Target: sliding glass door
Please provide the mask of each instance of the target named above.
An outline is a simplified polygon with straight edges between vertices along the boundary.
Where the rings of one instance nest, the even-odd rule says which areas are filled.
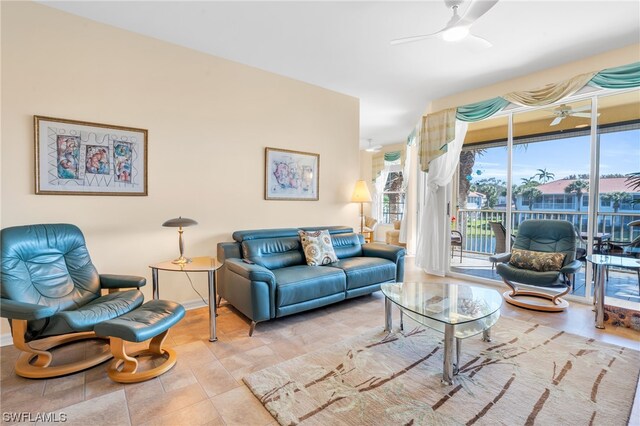
[[[640,139],[640,91],[615,92],[597,91],[587,88],[584,93],[564,102],[538,108],[514,108],[500,116],[470,124],[461,155],[455,197],[457,207],[452,227],[463,235],[463,257],[452,257],[449,271],[484,278],[500,280],[489,260],[491,254],[509,247],[512,235],[517,235],[519,224],[528,219],[554,219],[567,220],[573,224],[579,249],[576,254],[582,261],[588,254],[599,253],[640,257]],[[610,269],[606,303],[640,302],[640,276],[633,271]],[[592,270],[584,263],[572,289],[572,296],[580,298],[590,298],[592,293]]]
[[[589,189],[589,178],[591,163],[591,121],[592,99],[586,99],[513,114],[513,123],[512,180],[514,199],[514,207],[512,213],[511,233],[517,234],[519,224],[528,219],[557,220],[571,221],[583,249],[587,247],[589,218],[587,204]],[[571,292],[584,297],[587,293],[584,267],[577,276]],[[585,251],[580,254],[591,254]]]

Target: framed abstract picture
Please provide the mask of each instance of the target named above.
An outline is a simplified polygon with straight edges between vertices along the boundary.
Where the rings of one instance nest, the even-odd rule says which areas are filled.
[[[147,130],[126,127],[39,116],[34,116],[35,148],[35,194],[96,195],[147,196]]]
[[[265,200],[294,200],[317,201],[319,197],[319,154],[308,153],[267,147],[265,151]]]

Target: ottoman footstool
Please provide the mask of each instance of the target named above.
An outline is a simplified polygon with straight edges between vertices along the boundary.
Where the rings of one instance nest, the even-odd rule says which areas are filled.
[[[154,378],[164,373],[174,366],[177,360],[177,356],[174,350],[162,346],[170,328],[182,319],[186,313],[183,306],[175,302],[160,300],[153,300],[128,313],[114,319],[102,322],[96,325],[94,331],[99,336],[109,337],[111,350],[115,359],[110,366],[108,372],[110,378],[116,382],[125,383],[136,383]],[[137,357],[142,355],[160,355],[166,358],[163,363],[149,370],[137,373],[138,364]],[[140,342],[152,339],[147,349],[128,354],[125,350],[125,342]]]

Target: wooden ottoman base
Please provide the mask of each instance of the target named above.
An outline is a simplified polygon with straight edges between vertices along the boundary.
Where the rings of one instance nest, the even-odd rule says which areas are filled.
[[[110,337],[110,345],[114,360],[109,367],[108,374],[112,380],[121,383],[136,383],[152,379],[170,370],[177,363],[177,353],[172,349],[161,347],[167,335],[169,330],[167,330],[151,339],[148,349],[141,350],[127,355],[125,348],[125,342],[122,338],[114,337]],[[138,366],[137,356],[153,356],[161,356],[167,358],[162,364],[149,370],[137,372]]]
[[[156,377],[166,372],[176,364],[177,356],[175,350],[162,348],[170,328],[182,319],[185,314],[184,307],[178,303],[162,300],[152,300],[134,310],[114,319],[97,324],[95,330],[98,335],[109,337],[111,352],[115,358],[109,367],[108,374],[112,380],[122,383],[135,383],[145,381]],[[164,362],[156,367],[138,373],[139,363],[137,357],[152,356],[165,358]],[[148,349],[127,354],[125,346],[127,342],[138,342],[150,341]]]

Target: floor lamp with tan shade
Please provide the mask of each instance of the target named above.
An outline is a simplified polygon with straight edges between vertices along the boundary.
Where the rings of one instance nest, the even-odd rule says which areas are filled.
[[[351,201],[360,203],[360,226],[361,224],[360,233],[362,234],[364,230],[364,222],[363,203],[370,203],[372,200],[371,195],[366,182],[363,180],[357,180]]]

